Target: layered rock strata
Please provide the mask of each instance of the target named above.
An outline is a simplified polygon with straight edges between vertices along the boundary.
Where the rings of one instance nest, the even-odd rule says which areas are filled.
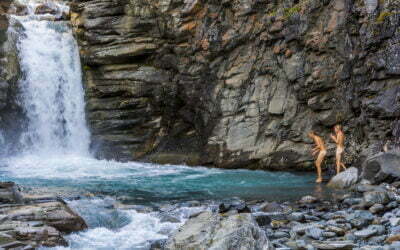
[[[62,201],[52,197],[40,196],[30,196],[21,194],[15,184],[11,182],[0,183],[0,249],[34,249],[41,246],[49,247],[62,246],[67,246],[68,244],[64,237],[65,234],[83,230],[88,228],[84,220],[72,210]]]
[[[227,168],[243,167],[265,169],[311,169],[313,160],[310,154],[311,141],[307,136],[307,131],[314,130],[328,140],[329,152],[332,157],[334,143],[328,139],[333,125],[342,123],[346,136],[346,164],[354,164],[371,153],[380,151],[387,140],[394,140],[399,136],[400,50],[399,42],[400,2],[392,0],[379,1],[375,0],[286,0],[282,1],[250,0],[216,1],[208,0],[89,0],[72,2],[71,20],[80,48],[86,86],[88,118],[93,135],[93,147],[100,157],[128,160],[148,160],[163,163],[186,163],[192,165],[209,165]]]

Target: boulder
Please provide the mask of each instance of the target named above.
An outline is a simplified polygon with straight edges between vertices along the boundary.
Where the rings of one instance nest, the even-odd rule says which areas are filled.
[[[12,182],[0,182],[0,204],[5,203],[14,203],[12,204],[18,203],[22,203],[22,197],[18,190],[17,186]]]
[[[50,14],[53,15],[57,13],[57,10],[45,4],[41,4],[37,6],[35,10],[35,14],[38,15]]]
[[[362,166],[361,178],[368,180],[374,184],[384,182],[390,183],[395,181],[400,180],[400,152],[390,151],[391,152],[381,153],[377,154],[365,160]]]
[[[369,207],[374,205],[377,204],[382,204],[384,205],[390,202],[390,199],[388,193],[385,191],[369,191],[371,192],[366,192],[362,195],[364,195],[363,199],[364,203],[364,205]]]
[[[359,172],[357,168],[353,167],[351,167],[345,171],[338,174],[331,179],[327,186],[331,188],[342,189],[346,189],[357,183],[359,179]]]
[[[64,234],[75,232],[87,229],[85,221],[71,209],[67,205],[64,201],[50,196],[31,196],[20,193],[17,186],[12,182],[0,182],[0,205],[1,209],[0,220],[0,249],[35,249],[31,246],[42,246],[47,247],[68,246],[67,242],[64,238]]]
[[[195,217],[190,219],[179,229],[177,233],[170,238],[167,243],[165,249],[172,250],[183,250],[196,249],[200,250],[211,249],[226,250],[231,249],[262,250],[273,249],[264,231],[260,229],[251,214],[236,214],[228,216],[223,216],[218,213],[214,213],[210,211],[206,211]]]
[[[14,2],[11,6],[11,7],[8,11],[9,14],[11,14],[19,16],[23,16],[28,14],[28,9],[26,5],[19,3],[15,1]]]
[[[63,233],[69,233],[83,230],[88,228],[85,221],[78,215],[62,202],[57,201],[53,202],[42,203],[27,205],[13,206],[8,209],[4,211],[2,215],[6,216],[7,219],[11,221],[18,221],[23,219],[25,221],[39,221],[42,223],[55,228],[59,231]]]
[[[236,211],[239,213],[250,213],[251,211],[251,209],[247,206],[245,202],[241,201],[233,201],[235,202],[226,203],[228,202],[221,203],[219,206],[219,212],[221,213],[225,213],[229,211]]]

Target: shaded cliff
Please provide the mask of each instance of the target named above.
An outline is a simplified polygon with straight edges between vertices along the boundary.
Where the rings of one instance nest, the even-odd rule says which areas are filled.
[[[15,10],[15,6],[13,6],[13,0],[2,0],[0,4],[0,132],[1,130],[0,139],[0,154],[9,154],[16,150],[15,142],[18,140],[23,124],[23,113],[18,104],[18,98],[17,98],[19,89],[18,85],[18,81],[21,76],[16,45],[17,38],[10,34],[8,31],[11,21],[7,13]]]
[[[363,156],[381,149],[386,140],[395,138],[399,127],[398,118],[400,110],[399,96],[400,90],[400,2],[392,0],[287,0],[281,1],[249,0],[216,1],[210,0],[88,0],[72,2],[71,20],[79,43],[85,78],[88,120],[93,134],[93,146],[100,157],[108,158],[146,160],[164,163],[185,163],[229,168],[240,167],[268,169],[312,169],[312,159],[310,155],[311,142],[306,133],[313,129],[327,138],[334,124],[341,123],[347,135],[347,151],[345,157],[348,164],[354,164]],[[332,157],[334,144],[330,141],[329,146]]]
[[[11,0],[7,1],[2,1],[0,4],[0,108],[4,108],[6,101],[7,91],[8,85],[7,81],[9,78],[9,74],[7,71],[7,51],[5,47],[5,42],[6,44],[7,40],[8,18],[6,14],[10,5],[11,1]]]

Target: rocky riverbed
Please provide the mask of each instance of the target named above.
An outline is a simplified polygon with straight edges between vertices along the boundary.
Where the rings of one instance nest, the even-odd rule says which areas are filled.
[[[392,184],[383,183],[379,185],[373,185],[364,180],[353,186],[349,192],[333,200],[321,200],[312,196],[306,196],[298,201],[281,203],[271,202],[251,202],[247,204],[243,202],[223,203],[213,212],[208,210],[190,218],[166,244],[166,249],[304,249],[400,249],[400,198],[398,190],[400,182],[396,182]]]
[[[56,246],[68,246],[67,242],[64,238],[64,235],[69,233],[83,230],[87,228],[85,221],[71,209],[66,204],[62,199],[49,196],[33,196],[21,193],[16,185],[11,182],[0,182],[0,249],[34,249],[39,246],[53,247]]]

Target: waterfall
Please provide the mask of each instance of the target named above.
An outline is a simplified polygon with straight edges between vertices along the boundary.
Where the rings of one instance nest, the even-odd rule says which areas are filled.
[[[47,20],[43,18],[51,14],[35,15],[33,10],[38,1],[29,1],[25,0],[24,4],[28,5],[28,16],[14,16],[15,21],[23,28],[14,29],[18,34],[19,40],[17,46],[19,53],[21,68],[24,76],[20,83],[21,94],[20,99],[20,104],[24,108],[28,121],[21,138],[21,142],[24,153],[39,155],[53,155],[68,154],[84,156],[89,154],[90,135],[86,125],[85,112],[84,92],[82,84],[82,75],[78,49],[70,27],[67,22]],[[56,7],[59,11],[65,11],[65,6],[60,5]]]

